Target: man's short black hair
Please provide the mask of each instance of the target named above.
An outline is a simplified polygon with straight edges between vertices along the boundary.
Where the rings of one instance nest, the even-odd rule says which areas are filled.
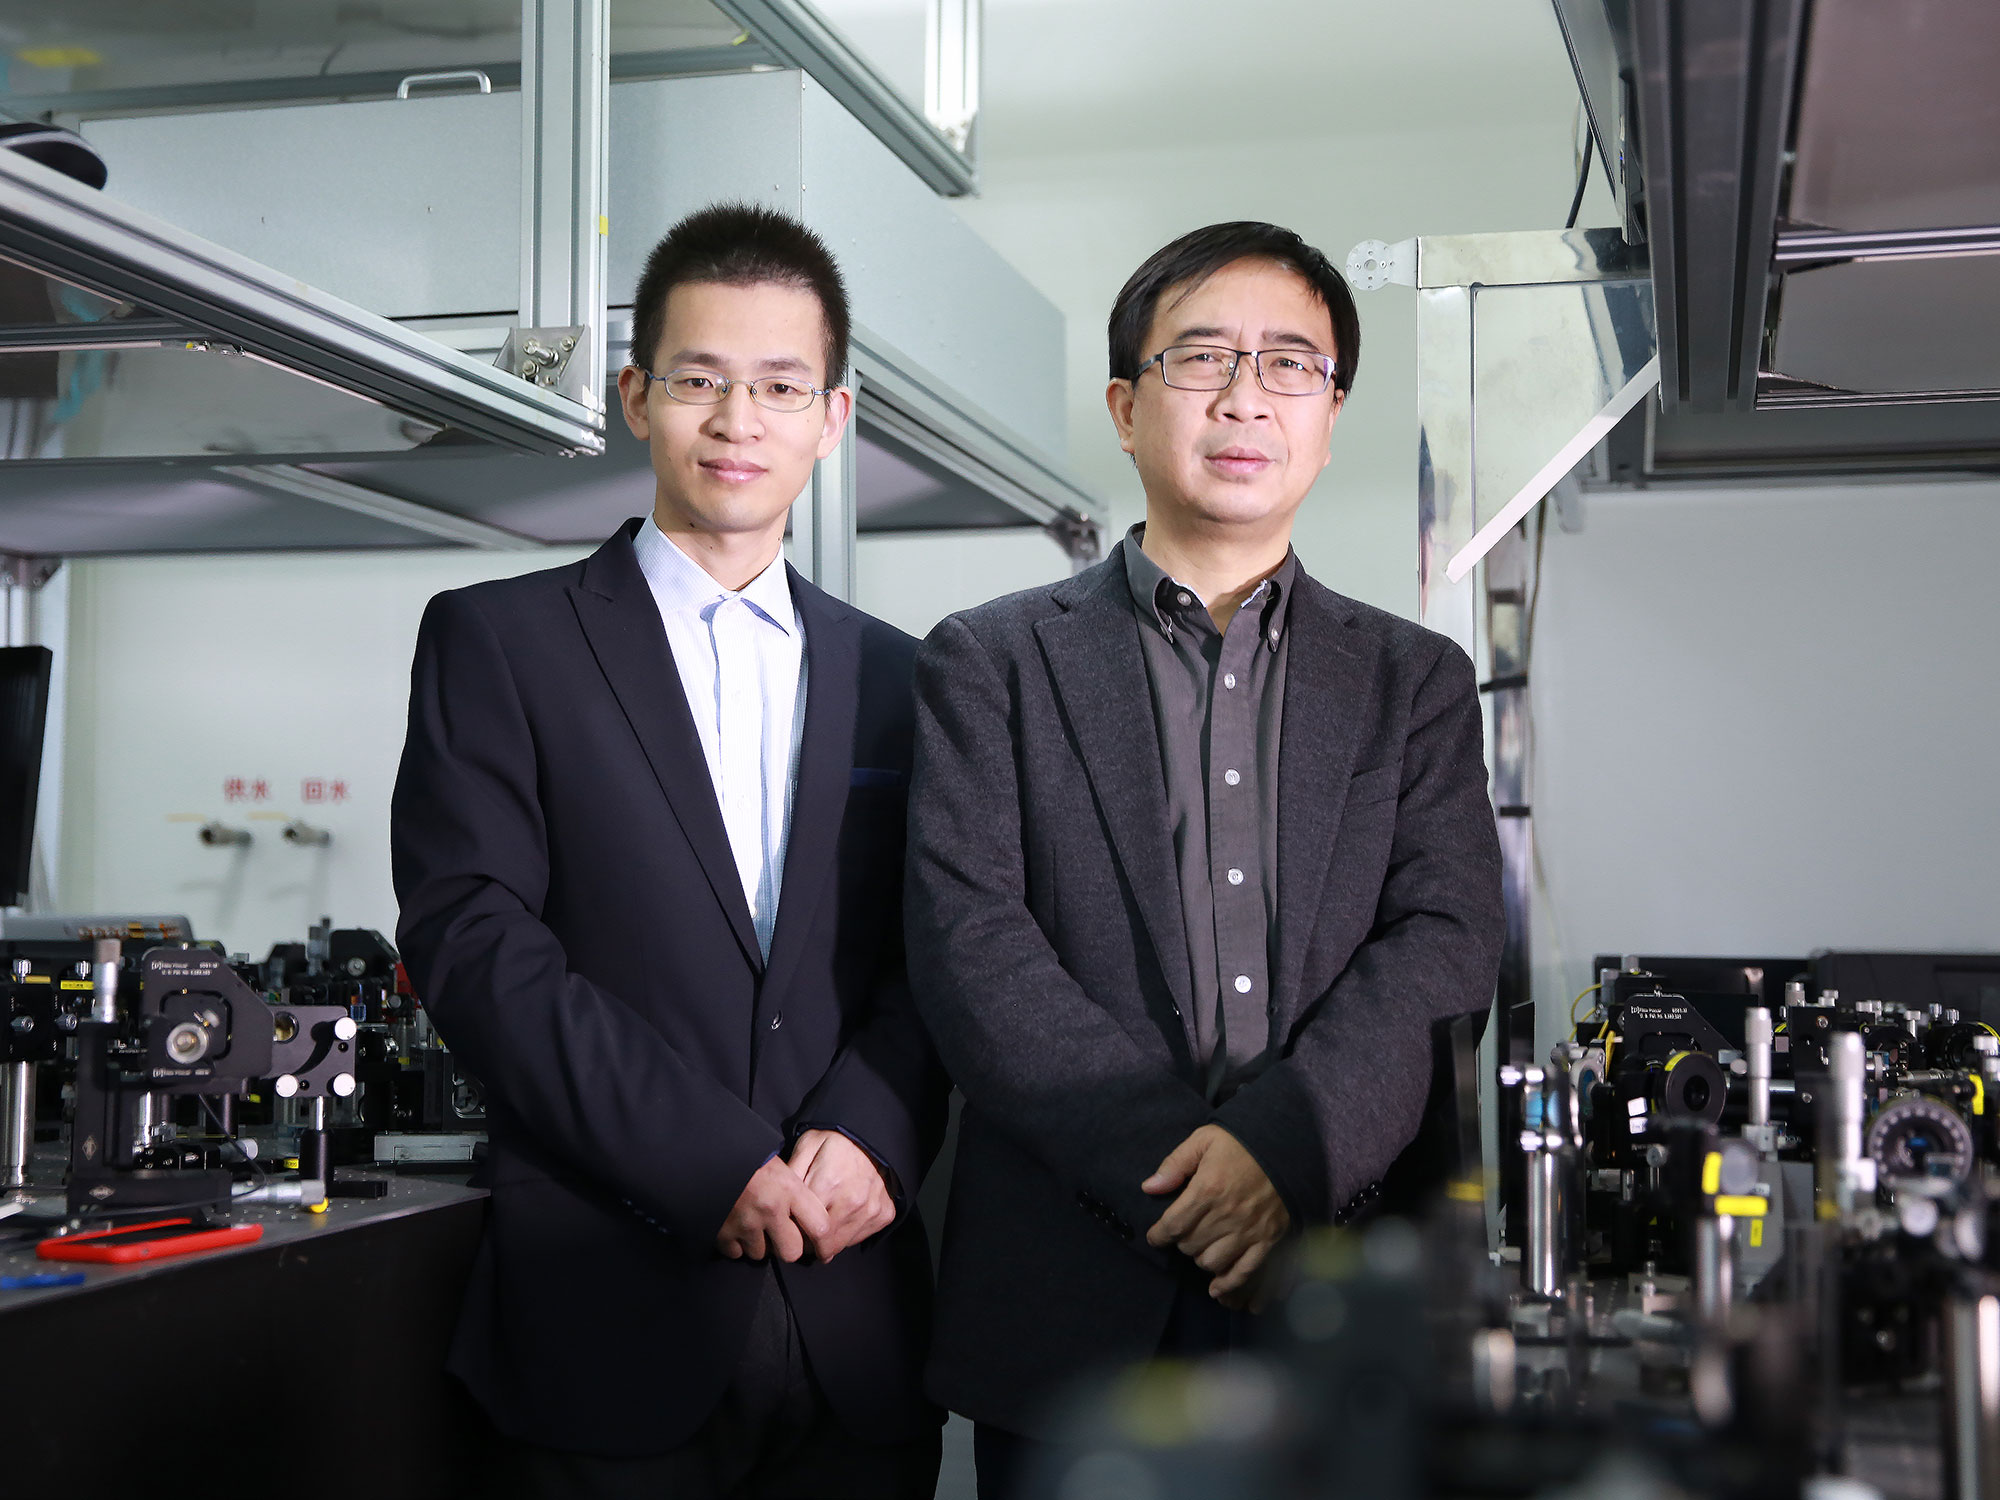
[[[1162,296],[1177,288],[1192,289],[1226,266],[1246,258],[1269,260],[1302,275],[1329,313],[1336,345],[1335,389],[1343,393],[1350,389],[1358,362],[1361,329],[1352,293],[1345,279],[1324,254],[1290,230],[1268,223],[1238,220],[1197,229],[1155,252],[1127,281],[1114,302],[1108,324],[1110,376],[1115,379],[1134,379],[1149,353],[1141,348],[1151,329]]]
[[[746,203],[718,203],[692,213],[673,226],[650,253],[633,297],[632,360],[646,369],[658,358],[667,298],[672,289],[684,284],[711,283],[738,286],[774,283],[810,291],[820,302],[826,327],[826,385],[842,381],[848,360],[851,320],[845,284],[834,257],[818,235],[782,211]]]

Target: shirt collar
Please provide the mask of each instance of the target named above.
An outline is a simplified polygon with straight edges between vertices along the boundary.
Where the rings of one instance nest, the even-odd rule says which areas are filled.
[[[1129,588],[1142,619],[1150,618],[1171,641],[1177,619],[1214,630],[1213,622],[1198,591],[1174,579],[1143,551],[1144,522],[1131,526],[1121,544]],[[1288,612],[1283,608],[1297,575],[1296,552],[1289,547],[1283,563],[1245,600],[1245,606],[1260,605],[1263,611],[1262,626],[1268,646],[1276,650]]]
[[[741,599],[768,622],[789,634],[794,629],[795,613],[782,548],[774,560],[739,592],[725,588],[668,538],[649,515],[636,533],[633,544],[639,565],[662,611],[697,614],[722,600]]]

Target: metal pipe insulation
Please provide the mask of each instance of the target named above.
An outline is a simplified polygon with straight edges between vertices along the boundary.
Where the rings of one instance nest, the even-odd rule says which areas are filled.
[[[100,939],[95,942],[93,972],[94,991],[91,1017],[93,1021],[107,1024],[116,1023],[119,967],[122,950],[118,939]]]
[[[35,1108],[35,1073],[33,1063],[12,1063],[0,1070],[0,1189],[26,1187],[34,1140]]]
[[[1755,1126],[1769,1125],[1774,1043],[1774,1030],[1771,1012],[1761,1005],[1745,1009],[1746,1058],[1748,1071],[1748,1122]]]
[[[1829,1085],[1821,1104],[1821,1136],[1818,1161],[1818,1187],[1823,1212],[1829,1205],[1837,1216],[1844,1219],[1854,1211],[1858,1194],[1873,1189],[1873,1162],[1863,1154],[1867,1060],[1862,1037],[1856,1032],[1835,1032],[1830,1039]]]
[[[1704,1322],[1718,1322],[1727,1317],[1734,1295],[1735,1270],[1734,1219],[1726,1215],[1706,1213],[1696,1220],[1695,1290],[1697,1313]]]
[[[1955,1294],[1946,1305],[1944,1322],[1943,1393],[1944,1500],[2000,1500],[2000,1295],[1989,1292],[1977,1295]]]

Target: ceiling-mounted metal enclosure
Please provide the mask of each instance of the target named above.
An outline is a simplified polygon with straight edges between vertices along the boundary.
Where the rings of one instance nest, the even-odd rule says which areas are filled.
[[[2000,91],[2000,7],[1934,0],[1554,0],[1589,115],[1627,218],[1626,236],[1650,255],[1661,347],[1661,401],[1613,444],[1632,473],[1653,479],[2000,467]]]

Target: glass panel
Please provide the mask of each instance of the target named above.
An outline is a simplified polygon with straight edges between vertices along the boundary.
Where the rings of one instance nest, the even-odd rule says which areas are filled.
[[[0,256],[0,329],[44,328],[72,324],[96,324],[122,317],[148,316],[143,310],[57,280]]]
[[[1473,434],[1476,522],[1482,525],[1501,510],[1638,372],[1655,353],[1651,283],[1639,281],[1475,289]]]
[[[438,436],[440,429],[368,400],[253,358],[212,349],[171,346],[139,349],[93,349],[68,352],[0,353],[0,460],[40,460],[100,458],[241,457],[258,461],[321,454],[391,454],[409,450]]]

